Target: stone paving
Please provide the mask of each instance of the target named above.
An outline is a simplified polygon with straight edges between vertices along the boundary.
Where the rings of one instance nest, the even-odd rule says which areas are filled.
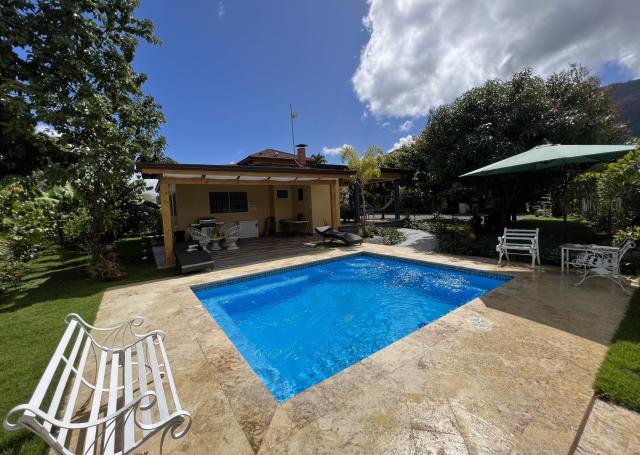
[[[576,453],[586,455],[615,454],[640,454],[640,414],[616,405],[608,403],[598,399],[595,403],[577,447]]]
[[[193,427],[185,439],[165,441],[163,453],[251,454],[292,453],[568,453],[592,396],[592,380],[629,299],[608,281],[595,279],[576,289],[576,275],[561,276],[557,267],[528,268],[516,265],[499,268],[496,261],[419,253],[402,248],[366,244],[361,247],[330,249],[294,257],[108,290],[100,307],[96,325],[107,325],[140,313],[146,317],[145,327],[162,328],[167,334],[165,342],[182,405],[193,414]],[[189,286],[354,252],[369,251],[514,275],[514,279],[487,294],[468,303],[298,395],[278,405],[224,333],[191,291]],[[160,438],[154,438],[141,449],[159,454]]]

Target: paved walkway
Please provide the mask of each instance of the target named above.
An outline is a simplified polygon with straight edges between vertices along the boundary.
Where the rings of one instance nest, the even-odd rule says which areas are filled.
[[[436,250],[438,242],[437,237],[433,234],[420,230],[404,228],[397,229],[404,234],[407,238],[406,240],[398,244],[397,246],[411,248],[415,251],[422,252],[432,252]]]
[[[575,453],[586,455],[614,454],[640,454],[640,414],[598,399],[596,400]]]
[[[133,286],[109,289],[104,296],[96,323],[104,326],[140,313],[148,319],[144,326],[167,331],[165,344],[183,406],[193,414],[194,424],[186,439],[165,441],[164,453],[250,454],[299,453],[567,453],[573,442],[592,395],[591,383],[610,339],[623,314],[628,297],[606,281],[593,280],[576,289],[573,276],[560,276],[558,268],[546,266],[533,270],[515,265],[500,268],[491,260],[416,253],[407,248],[367,244],[356,248],[324,249],[320,252]],[[472,301],[281,404],[277,403],[189,288],[193,285],[338,256],[363,250],[514,275],[513,280]],[[160,438],[154,438],[141,450],[159,454]]]

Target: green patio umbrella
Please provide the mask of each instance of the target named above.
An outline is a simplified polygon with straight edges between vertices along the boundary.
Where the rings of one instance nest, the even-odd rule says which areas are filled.
[[[620,158],[630,151],[638,148],[633,145],[573,145],[545,144],[533,148],[527,151],[461,175],[461,177],[482,176],[539,170],[575,164],[593,164],[610,162]]]
[[[567,171],[563,186],[564,195],[570,179],[570,166],[576,164],[594,164],[611,162],[622,157],[630,151],[634,150],[638,147],[634,145],[574,145],[544,144],[533,148],[527,151],[464,174],[459,177],[486,176],[540,170],[559,167],[566,167]],[[567,203],[566,198],[563,204],[564,236],[566,241],[567,229]]]

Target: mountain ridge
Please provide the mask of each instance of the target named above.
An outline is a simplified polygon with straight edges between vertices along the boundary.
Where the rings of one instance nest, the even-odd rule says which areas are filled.
[[[609,84],[604,88],[609,94],[611,98],[618,106],[621,119],[628,123],[633,136],[640,137],[640,79],[636,79],[625,82]]]

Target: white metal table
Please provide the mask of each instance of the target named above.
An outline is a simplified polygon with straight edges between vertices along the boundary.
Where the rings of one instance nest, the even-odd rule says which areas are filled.
[[[561,251],[561,273],[564,274],[568,269],[571,261],[570,259],[571,251],[577,252],[581,252],[588,251],[593,249],[593,245],[589,244],[564,243],[560,245]],[[615,253],[619,251],[618,247],[602,246],[598,245],[598,249]]]

